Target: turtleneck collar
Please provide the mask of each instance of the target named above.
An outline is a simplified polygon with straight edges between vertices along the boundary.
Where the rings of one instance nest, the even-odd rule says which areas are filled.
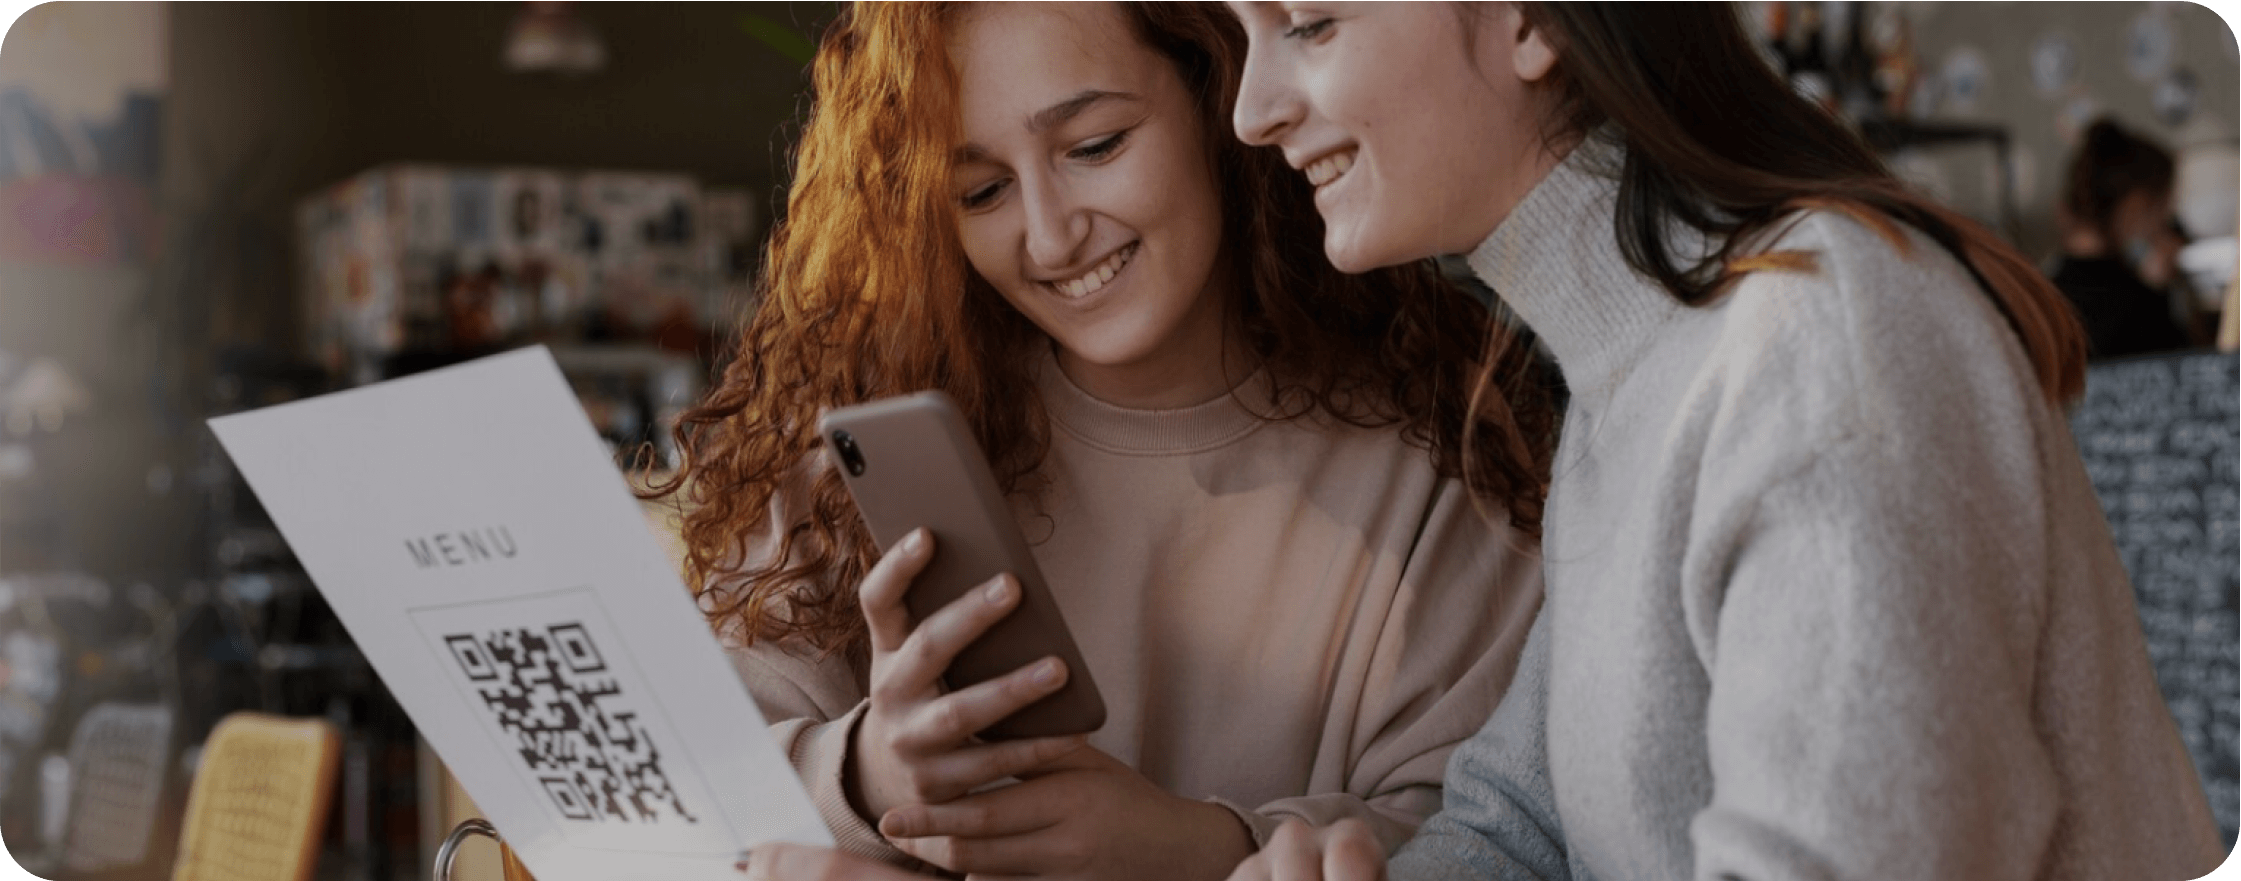
[[[1489,237],[1466,256],[1473,271],[1545,341],[1574,394],[1592,393],[1616,382],[1661,325],[1686,308],[1653,279],[1636,272],[1624,259],[1614,229],[1620,171],[1626,153],[1610,131],[1601,131],[1585,139],[1520,202]],[[1675,255],[1705,254],[1705,238],[1677,223],[1669,241]]]

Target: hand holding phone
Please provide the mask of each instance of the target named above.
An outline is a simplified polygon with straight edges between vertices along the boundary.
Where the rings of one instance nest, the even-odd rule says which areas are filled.
[[[937,551],[929,534],[919,529],[889,550],[867,576],[859,591],[872,642],[870,703],[853,742],[850,795],[864,819],[875,825],[892,809],[910,804],[942,804],[992,783],[1046,765],[1083,745],[1079,735],[978,742],[974,734],[1062,689],[1070,671],[1057,657],[1045,658],[997,678],[944,694],[940,678],[957,653],[1016,608],[1021,594],[1014,579],[1002,575],[959,597],[914,627],[902,599]]]
[[[892,794],[928,804],[1015,773],[1007,770],[952,793],[956,784],[1049,752],[1062,744],[970,744],[975,736],[990,741],[1044,739],[1092,731],[1104,724],[1105,710],[1100,695],[980,450],[955,407],[936,391],[832,410],[820,422],[820,431],[874,539],[890,549],[859,589],[873,643],[872,706],[857,734],[860,806],[875,820]]]

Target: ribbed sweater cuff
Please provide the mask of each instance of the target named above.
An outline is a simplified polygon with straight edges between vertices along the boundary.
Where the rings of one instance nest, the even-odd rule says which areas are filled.
[[[1206,800],[1226,809],[1236,816],[1251,834],[1255,852],[1264,847],[1283,822],[1283,818],[1265,815],[1241,806],[1222,798],[1214,797]]]
[[[811,727],[794,741],[792,763],[798,769],[822,818],[834,836],[837,850],[907,868],[917,868],[919,861],[890,844],[869,821],[859,815],[847,796],[845,773],[857,725],[867,710],[868,703],[860,703],[846,715]]]

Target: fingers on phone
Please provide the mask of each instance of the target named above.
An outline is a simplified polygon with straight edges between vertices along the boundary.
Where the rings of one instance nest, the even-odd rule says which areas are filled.
[[[905,772],[910,802],[920,805],[947,803],[991,783],[1006,779],[1063,757],[1080,748],[1087,741],[1079,735],[964,747],[931,755],[914,764]],[[906,750],[917,750],[916,746],[905,746]]]
[[[940,774],[963,791],[972,791],[990,783],[1022,775],[1082,748],[1086,738],[1078,735],[999,742],[971,747],[942,757]]]
[[[915,578],[932,558],[933,539],[927,530],[920,528],[912,531],[888,550],[867,574],[859,589],[859,602],[865,615],[875,652],[892,652],[901,647],[910,632],[910,621],[903,599]]]
[[[1065,680],[1065,667],[1054,659],[1047,659],[1020,671],[943,696],[923,705],[898,739],[899,745],[920,750],[947,750],[1061,688]],[[1020,684],[1024,673],[1026,685]]]
[[[898,655],[908,671],[902,675],[906,681],[932,683],[946,670],[960,652],[977,640],[1016,606],[1020,593],[1016,580],[1007,574],[983,583],[927,618],[905,640]]]
[[[1043,659],[1006,675],[946,695],[927,706],[926,734],[940,742],[952,742],[978,733],[1062,688],[1068,673],[1064,663],[1053,657]]]

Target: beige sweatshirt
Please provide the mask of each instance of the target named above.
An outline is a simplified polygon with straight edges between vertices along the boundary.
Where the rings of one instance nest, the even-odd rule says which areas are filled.
[[[1505,691],[1540,600],[1539,567],[1530,540],[1482,516],[1458,482],[1435,476],[1427,452],[1403,443],[1396,429],[1365,430],[1322,421],[1263,422],[1242,402],[1268,403],[1265,379],[1248,380],[1232,395],[1181,411],[1129,411],[1090,398],[1046,360],[1040,371],[1040,393],[1056,425],[1043,472],[1052,480],[1040,517],[1022,501],[1021,523],[1107,703],[1109,720],[1089,741],[1180,797],[1214,800],[1236,812],[1262,842],[1286,816],[1322,823],[1355,816],[1371,822],[1391,850],[1440,805],[1442,774],[1450,751],[1480,726]],[[766,641],[744,648],[727,639],[738,669],[845,851],[910,863],[850,807],[840,780],[854,725],[865,707],[866,683],[845,661],[820,664]]]

